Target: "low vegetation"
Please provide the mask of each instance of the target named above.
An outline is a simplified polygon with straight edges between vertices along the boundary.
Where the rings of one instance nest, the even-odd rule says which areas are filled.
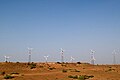
[[[57,64],[61,64],[61,62],[56,62]]]
[[[10,79],[14,78],[14,77],[10,75],[6,75],[5,74],[4,79]]]
[[[80,72],[80,71],[76,69],[72,69],[71,72]]]
[[[41,65],[38,67],[43,68],[45,67]]]
[[[64,63],[63,63],[60,65],[66,67],[68,66]]]
[[[65,63],[63,64],[67,66],[65,67],[66,66],[61,66],[61,64],[53,63],[47,63],[49,64],[43,63],[28,63],[30,64],[21,62],[19,63],[14,62],[16,63],[11,62],[9,63],[1,62],[0,65],[0,80],[32,80],[30,79],[35,80],[94,80],[92,79],[101,80],[109,80],[107,79],[115,80],[119,80],[120,69],[120,65],[93,65],[85,64],[81,63],[83,64],[71,63]]]
[[[20,74],[17,72],[13,72],[10,74]]]
[[[49,70],[57,69],[55,67],[49,67]]]
[[[75,76],[69,75],[68,78],[78,79],[78,76],[76,74]]]
[[[62,72],[65,73],[67,72],[67,69],[63,69]]]
[[[79,80],[85,80],[91,78],[95,77],[92,75],[91,76],[85,75],[73,75],[75,76],[70,75],[67,77]]]
[[[81,62],[77,62],[77,64],[81,64]]]
[[[30,69],[36,68],[36,63],[33,63],[33,62],[27,65],[31,66],[30,67]]]
[[[0,71],[0,75],[5,75],[5,71],[1,72]]]

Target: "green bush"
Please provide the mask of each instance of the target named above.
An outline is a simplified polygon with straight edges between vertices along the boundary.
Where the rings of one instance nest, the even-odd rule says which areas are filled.
[[[86,79],[85,76],[79,76],[78,80],[85,80]]]
[[[85,75],[80,75],[78,79],[81,80],[90,79],[88,78],[93,78],[94,76],[93,75],[89,76]]]
[[[10,75],[6,75],[5,74],[4,79],[10,79],[14,78],[14,77]]]

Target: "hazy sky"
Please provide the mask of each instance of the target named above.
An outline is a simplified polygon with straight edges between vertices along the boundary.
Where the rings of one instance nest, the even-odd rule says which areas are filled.
[[[34,48],[32,52],[32,61],[44,61],[46,60],[42,57],[45,55],[49,55],[48,61],[60,61],[60,48],[62,48],[66,51],[64,53],[65,59],[65,61],[70,61],[70,57],[73,56],[75,59],[75,61],[90,61],[90,49],[97,51],[95,52],[96,64],[111,64],[113,59],[113,57],[112,53],[114,49],[120,49],[120,0],[0,0],[0,61],[4,61],[4,56],[10,56],[10,61],[28,61],[28,52],[27,47],[31,47]],[[120,52],[118,51],[116,55],[116,62],[120,64]]]

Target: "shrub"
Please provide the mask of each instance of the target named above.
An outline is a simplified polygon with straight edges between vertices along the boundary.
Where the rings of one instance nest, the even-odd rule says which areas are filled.
[[[64,73],[68,71],[65,69],[63,69],[62,72],[64,72]]]
[[[59,62],[57,62],[57,64],[62,64]]]
[[[55,67],[50,67],[49,70],[57,69]]]
[[[81,80],[85,80],[85,76],[79,76],[79,78],[77,79]]]
[[[10,79],[14,78],[14,77],[10,75],[6,75],[5,77],[4,75],[4,79]]]
[[[80,72],[80,71],[75,69],[75,72]]]
[[[81,72],[79,70],[75,69],[71,69],[71,72]],[[70,70],[70,69],[69,68],[69,70]]]
[[[80,80],[90,79],[89,78],[95,77],[91,75],[92,76],[82,75],[79,76],[77,75],[74,76],[71,75],[67,77]]]
[[[61,66],[65,66],[66,68],[67,65],[63,63],[62,62]]]
[[[77,75],[73,76],[71,75],[67,77],[70,77],[68,78],[78,79],[78,76]]]
[[[13,72],[10,74],[20,74],[17,72]]]
[[[110,69],[112,68],[108,69],[108,71],[115,71],[115,69]]]
[[[19,63],[21,62],[17,62],[15,63]]]
[[[112,68],[110,65],[109,68]]]
[[[30,65],[30,69],[36,68],[36,64],[34,63],[30,63],[32,64],[28,64]]]
[[[40,68],[43,68],[43,66],[40,66]]]
[[[5,75],[5,71],[1,72],[0,71],[0,75]]]
[[[85,75],[80,75],[78,79],[81,80],[90,79],[88,78],[93,78],[94,76],[93,75],[89,76]]]
[[[81,62],[77,62],[77,64],[81,64]]]
[[[73,78],[73,76],[71,75],[69,75],[68,78]]]
[[[93,78],[95,76],[92,75],[90,76],[89,77],[89,78]]]
[[[83,69],[85,69],[84,67]]]

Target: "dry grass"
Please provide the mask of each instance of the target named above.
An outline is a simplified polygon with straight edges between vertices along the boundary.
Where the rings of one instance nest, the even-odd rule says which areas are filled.
[[[70,78],[67,76],[73,76],[77,75],[78,76],[83,75],[92,76],[90,75],[95,76],[89,79],[90,80],[120,80],[120,65],[95,65],[85,64],[69,63],[63,65],[55,63],[55,64],[36,63],[35,67],[31,69],[31,65],[28,65],[28,63],[0,63],[0,80],[4,80],[4,76],[7,75],[9,75],[15,77],[10,80],[76,80],[76,79]],[[5,72],[5,74],[1,74],[4,72]],[[78,78],[77,80],[80,80]]]

